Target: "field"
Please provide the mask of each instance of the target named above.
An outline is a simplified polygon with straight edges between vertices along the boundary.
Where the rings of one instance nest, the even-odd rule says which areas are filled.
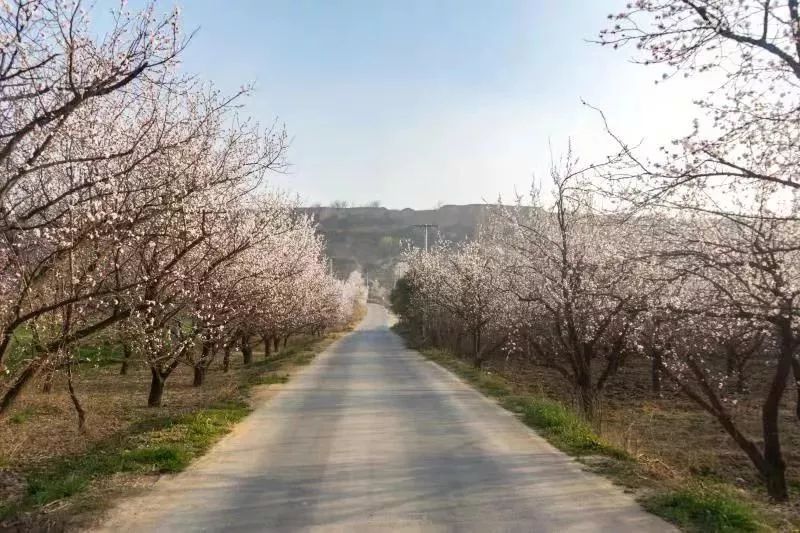
[[[567,387],[555,373],[518,359],[495,357],[486,362],[483,370],[476,370],[470,363],[445,351],[418,345],[423,354],[454,372],[521,418],[555,445],[634,493],[646,508],[690,531],[797,531],[800,527],[800,424],[794,416],[788,393],[782,412],[782,440],[793,497],[785,504],[771,504],[753,467],[715,420],[666,385],[660,396],[652,393],[649,386],[649,366],[645,360],[633,361],[608,385],[597,425],[590,427],[573,411]],[[735,414],[752,435],[759,435],[760,406],[742,403]],[[414,347],[416,342],[403,329],[399,329]]]
[[[308,363],[341,333],[331,333],[320,338],[301,336],[291,339],[286,347],[266,359],[256,350],[254,364],[244,366],[238,353],[233,354],[230,371],[225,373],[215,365],[208,374],[206,383],[201,387],[192,387],[192,368],[182,365],[168,380],[162,408],[147,408],[146,403],[150,374],[145,365],[132,363],[127,376],[119,375],[119,362],[112,351],[97,349],[94,363],[81,365],[76,375],[76,389],[87,415],[85,434],[78,431],[75,412],[66,389],[63,376],[57,376],[49,393],[41,392],[42,380],[35,382],[20,398],[10,414],[0,421],[0,512],[0,528],[14,530],[77,528],[92,523],[116,498],[146,489],[162,475],[179,471],[204,452],[249,412],[253,401],[264,401],[284,384],[296,368]]]

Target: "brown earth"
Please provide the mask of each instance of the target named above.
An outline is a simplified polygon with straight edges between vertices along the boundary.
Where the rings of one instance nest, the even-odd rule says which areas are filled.
[[[690,478],[728,483],[787,518],[793,523],[800,523],[800,421],[794,415],[795,390],[791,387],[786,392],[781,413],[781,439],[790,487],[790,502],[776,506],[769,503],[757,473],[748,459],[714,418],[665,382],[661,394],[652,393],[650,385],[650,366],[647,360],[637,359],[629,362],[609,383],[604,393],[597,429],[601,436],[611,444],[624,449],[648,465],[653,474],[679,481]],[[488,367],[524,390],[572,403],[568,386],[557,373],[524,360],[498,357],[489,362]],[[731,407],[734,418],[747,435],[761,446],[761,406],[754,400],[759,394],[753,394]],[[757,368],[749,372],[750,385],[755,391],[766,382],[768,373]]]
[[[208,371],[203,387],[192,387],[193,372],[190,366],[181,366],[168,378],[161,407],[152,409],[146,406],[150,372],[144,364],[132,362],[127,375],[119,375],[119,364],[106,364],[102,366],[83,365],[74,376],[75,389],[87,414],[85,432],[81,433],[77,426],[77,416],[68,394],[65,377],[57,375],[50,393],[41,392],[42,379],[35,380],[23,393],[7,415],[0,419],[0,503],[9,503],[22,497],[26,490],[25,473],[60,458],[79,456],[98,444],[111,441],[130,432],[134,427],[145,426],[151,421],[188,415],[221,402],[247,400],[252,404],[264,402],[282,386],[281,381],[291,373],[295,359],[309,355],[331,342],[338,334],[321,339],[302,336],[290,340],[288,347],[269,358],[275,364],[243,366],[240,353],[232,354],[229,372],[223,373],[220,360]],[[156,472],[150,475],[119,473],[94,481],[89,490],[63,501],[56,500],[35,511],[37,516],[24,519],[25,523],[46,524],[49,530],[62,530],[68,523],[73,526],[91,521],[95,512],[107,506],[109,501],[150,487],[160,477]],[[280,378],[267,386],[255,386],[249,395],[247,385],[257,383],[265,374]],[[263,352],[255,349],[254,361],[263,360]]]

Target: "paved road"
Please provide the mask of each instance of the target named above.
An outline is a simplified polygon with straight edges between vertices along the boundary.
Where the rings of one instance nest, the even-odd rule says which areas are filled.
[[[107,531],[444,531],[578,531],[639,532],[672,530],[665,523],[641,510],[627,495],[600,477],[587,473],[503,410],[442,369],[404,347],[400,339],[387,328],[388,316],[383,308],[371,305],[365,320],[356,331],[338,341],[264,406],[259,407],[230,435],[190,469],[173,478],[160,481],[148,495],[123,502],[103,528]]]

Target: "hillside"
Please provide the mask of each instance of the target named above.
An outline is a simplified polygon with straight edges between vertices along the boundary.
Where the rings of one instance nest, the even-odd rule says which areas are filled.
[[[431,210],[419,210],[407,209],[397,210],[380,207],[357,207],[347,208],[319,207],[305,208],[318,222],[320,231],[326,238],[328,255],[332,258],[334,270],[339,277],[345,277],[355,269],[369,276],[371,282],[377,281],[383,289],[392,287],[394,280],[394,268],[403,249],[409,245],[424,247],[424,229],[415,225],[433,224],[439,227],[429,230],[429,245],[441,240],[462,241],[474,236],[476,229],[490,206],[483,204],[468,205],[447,205]]]

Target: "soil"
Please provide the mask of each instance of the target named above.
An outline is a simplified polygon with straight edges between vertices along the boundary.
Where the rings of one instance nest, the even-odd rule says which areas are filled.
[[[85,432],[78,431],[76,414],[63,376],[56,376],[50,393],[41,392],[42,379],[35,380],[20,396],[10,412],[0,420],[0,502],[10,502],[24,495],[26,488],[24,472],[55,458],[78,455],[100,442],[128,432],[134,424],[146,424],[148,420],[179,416],[222,401],[241,398],[241,383],[257,369],[243,366],[240,353],[233,353],[229,372],[223,373],[220,360],[208,371],[204,386],[192,387],[193,369],[188,366],[180,367],[168,378],[161,407],[152,409],[146,406],[150,372],[143,364],[131,363],[127,376],[119,375],[119,365],[83,366],[74,376],[75,387],[87,415]],[[117,474],[112,477],[95,481],[87,492],[72,497],[67,501],[54,501],[30,516],[20,517],[16,523],[20,532],[31,528],[56,531],[79,528],[92,522],[108,502],[147,490],[162,476],[156,474]],[[268,400],[283,384],[253,386],[249,400],[253,405]],[[254,351],[254,361],[263,358],[263,352]],[[291,371],[291,366],[281,366],[281,375]]]
[[[654,475],[680,480],[689,477],[726,482],[766,505],[768,501],[757,473],[748,459],[714,418],[677,391],[670,383],[663,381],[661,394],[652,393],[650,382],[650,364],[646,359],[631,360],[606,386],[596,429],[605,440],[625,450],[649,466]],[[790,503],[770,507],[794,523],[800,523],[800,422],[794,414],[796,392],[791,386],[785,394],[781,414],[781,439],[791,494]],[[523,360],[497,357],[489,362],[488,367],[528,391],[543,394],[570,403],[569,387],[558,373]],[[731,410],[737,423],[751,439],[761,446],[761,406],[754,400],[759,394],[743,395]],[[767,382],[769,369],[751,368],[748,374],[750,388],[755,391]]]

